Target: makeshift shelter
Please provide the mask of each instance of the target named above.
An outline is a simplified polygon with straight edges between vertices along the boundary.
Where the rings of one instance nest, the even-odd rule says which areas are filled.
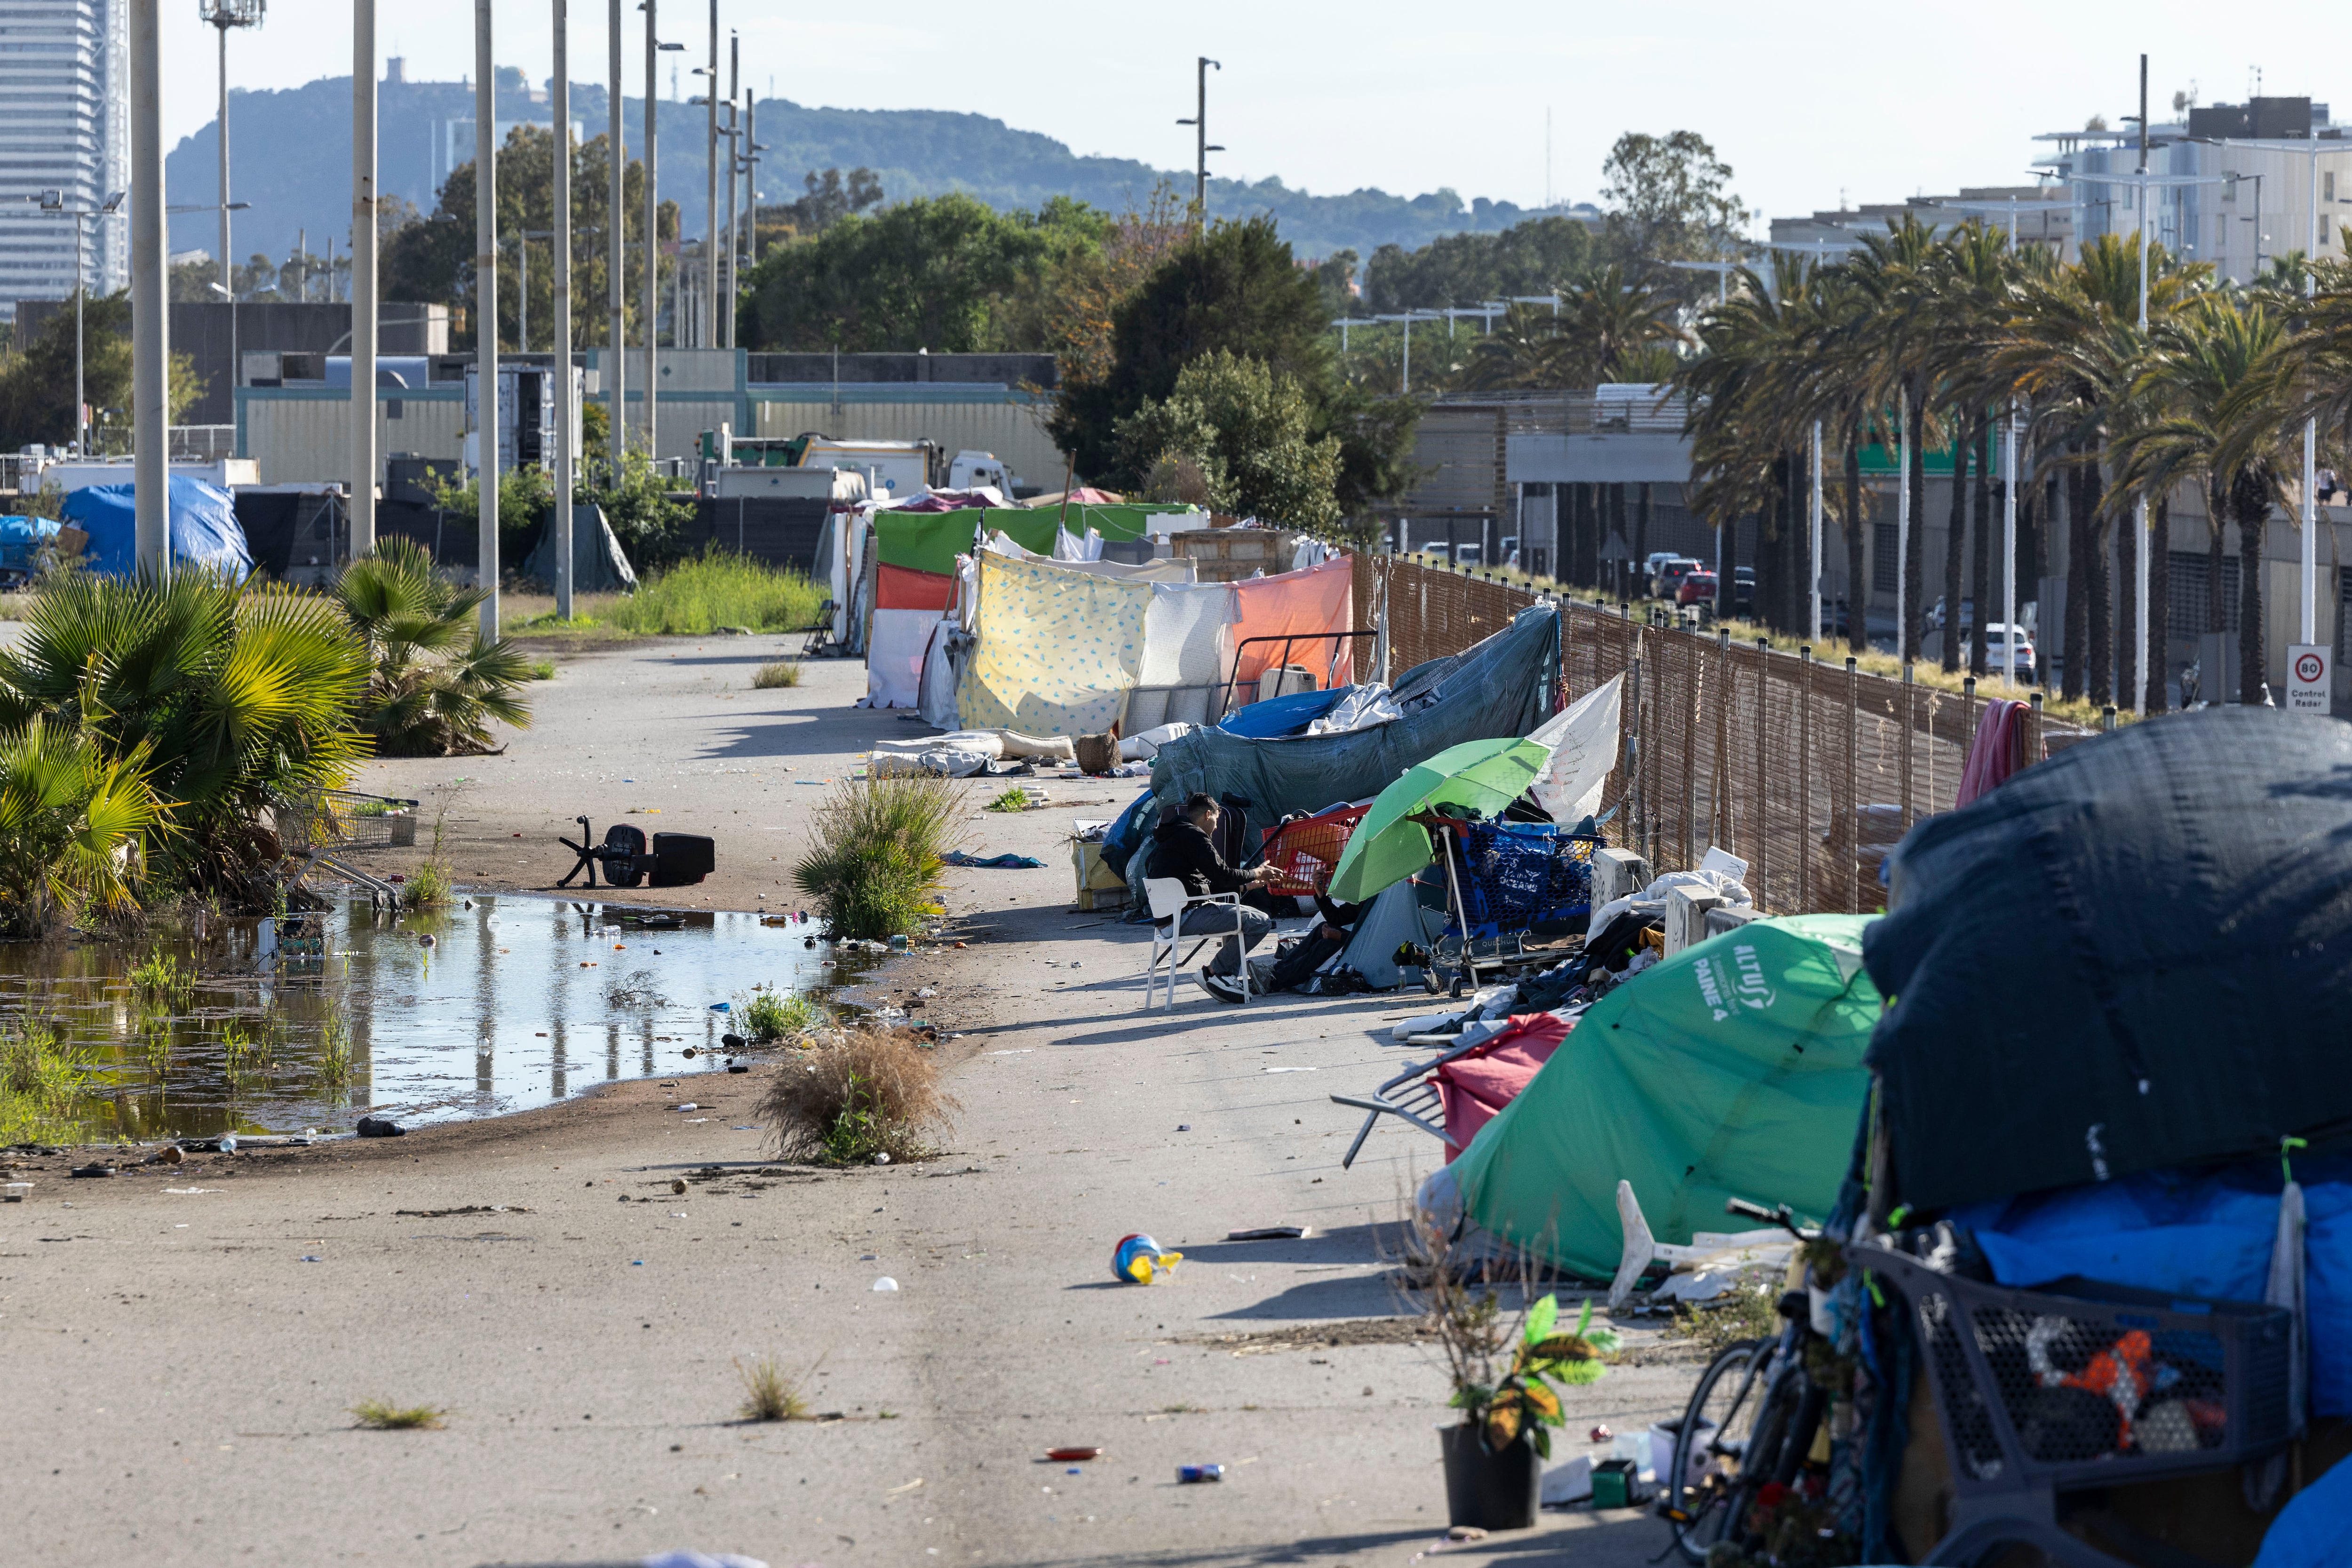
[[[1232,631],[1234,682],[1237,688],[1252,688],[1265,670],[1277,665],[1297,665],[1308,670],[1321,688],[1353,684],[1353,640],[1341,635],[1352,630],[1353,566],[1346,558],[1339,558],[1304,569],[1236,582],[1236,620]],[[1298,642],[1255,640],[1295,637]]]
[[[1814,915],[1756,921],[1688,949],[1616,987],[1583,1013],[1574,1033],[1452,1167],[1466,1214],[1489,1231],[1587,1278],[1610,1279],[1623,1254],[1616,1184],[1628,1181],[1658,1240],[1686,1244],[1695,1229],[1720,1227],[1726,1199],[1737,1197],[1825,1217],[1836,1203],[1868,1082],[1861,1062],[1881,1001],[1862,964],[1862,936],[1871,916]]]
[[[1155,588],[1152,584],[1068,571],[1048,563],[1013,560],[994,552],[980,551],[977,556],[979,587],[978,643],[959,690],[959,720],[966,728],[1003,728],[1042,736],[1102,733],[1120,719],[1142,664],[1146,620]]]
[[[1496,736],[1524,736],[1549,715],[1558,680],[1559,621],[1556,608],[1539,605],[1520,612],[1511,624],[1454,658],[1427,662],[1405,674],[1391,695],[1404,717],[1352,731],[1276,740],[1252,739],[1213,728],[1198,729],[1162,746],[1152,763],[1152,788],[1163,800],[1197,791],[1248,798],[1253,819],[1267,823],[1294,812],[1315,812],[1336,799],[1370,798],[1421,760],[1456,743]]]
[[[573,590],[582,593],[635,592],[637,578],[599,506],[576,503],[573,507]],[[523,574],[552,585],[557,578],[557,539],[552,515],[523,564]]]
[[[2323,717],[2231,706],[2153,720],[2077,746],[1913,830],[1892,857],[1888,915],[1870,930],[1864,957],[1878,989],[1899,999],[1878,1026],[1869,1058],[1880,1082],[1889,1167],[1873,1206],[1929,1208],[2273,1151],[2286,1135],[2342,1145],[2352,1122],[2352,1074],[2343,1068],[2342,1022],[2352,1011],[2352,728]]]
[[[231,492],[193,477],[176,474],[168,479],[169,556],[175,567],[196,567],[225,571],[241,582],[254,568]],[[89,535],[83,558],[89,570],[97,574],[131,576],[137,571],[135,484],[125,483],[81,488],[67,496],[60,509],[62,519]]]

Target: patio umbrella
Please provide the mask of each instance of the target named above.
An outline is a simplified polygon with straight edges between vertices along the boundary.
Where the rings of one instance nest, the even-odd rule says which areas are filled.
[[[1550,749],[1532,740],[1500,738],[1465,742],[1439,752],[1410,769],[1380,793],[1350,837],[1329,885],[1329,897],[1340,902],[1360,903],[1429,864],[1433,858],[1427,829],[1408,818],[1449,804],[1495,816],[1528,788],[1549,763]]]

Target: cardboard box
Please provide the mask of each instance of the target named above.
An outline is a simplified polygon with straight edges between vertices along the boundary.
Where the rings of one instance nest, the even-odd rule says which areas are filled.
[[[1111,869],[1102,859],[1102,844],[1079,839],[1072,844],[1074,868],[1076,882],[1076,906],[1083,911],[1123,909],[1129,898],[1126,879]]]

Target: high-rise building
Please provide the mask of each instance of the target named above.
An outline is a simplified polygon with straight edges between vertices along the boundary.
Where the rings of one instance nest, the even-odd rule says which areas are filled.
[[[126,0],[0,0],[0,301],[70,298],[75,281],[75,218],[42,209],[42,193],[56,191],[63,209],[92,212],[128,184],[129,80]],[[110,293],[128,284],[127,212],[79,220],[85,226],[82,271],[92,293]]]

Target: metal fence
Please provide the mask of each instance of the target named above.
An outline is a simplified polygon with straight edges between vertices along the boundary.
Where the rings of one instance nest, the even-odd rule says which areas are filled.
[[[1727,634],[1649,625],[1601,605],[1561,602],[1561,700],[1569,700],[1623,675],[1622,748],[1604,791],[1611,843],[1638,850],[1656,873],[1693,868],[1716,846],[1748,862],[1748,882],[1759,908],[1777,913],[1870,910],[1885,902],[1878,874],[1884,857],[1918,818],[1953,807],[1983,699],[1863,673],[1842,656],[1829,660],[1733,643]],[[1391,678],[1424,660],[1460,652],[1538,600],[1535,594],[1505,582],[1384,556],[1355,557],[1359,624],[1379,625],[1385,607]],[[2087,731],[2045,721],[2036,707],[2027,720],[2025,755],[2034,761],[2087,736]]]

